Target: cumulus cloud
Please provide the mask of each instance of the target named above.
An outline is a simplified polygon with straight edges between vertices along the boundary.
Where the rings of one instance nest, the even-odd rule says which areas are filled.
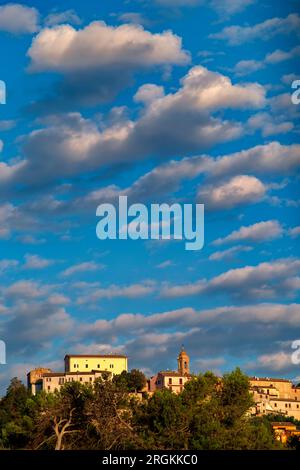
[[[259,242],[263,242],[279,238],[284,234],[284,230],[280,223],[276,220],[272,220],[266,221],[259,222],[249,226],[243,226],[239,229],[232,232],[224,238],[218,238],[212,243],[217,246],[225,244],[231,242],[244,241]]]
[[[47,267],[53,264],[53,260],[46,259],[41,257],[37,255],[26,254],[25,257],[25,263],[23,267],[25,269],[42,269]]]
[[[289,231],[289,233],[292,238],[295,238],[299,236],[300,234],[300,226],[298,226],[291,228]]]
[[[213,253],[209,256],[209,260],[217,261],[221,261],[225,259],[231,259],[235,257],[238,253],[244,252],[248,252],[252,250],[252,247],[248,246],[238,245],[222,251],[217,251]]]
[[[287,174],[300,166],[300,145],[296,144],[288,145],[282,145],[278,142],[275,141],[268,144],[255,146],[249,149],[240,151],[229,155],[218,157],[215,162],[210,171],[210,174],[215,177],[235,174],[243,172],[249,172],[259,174],[280,174],[282,173]]]
[[[254,130],[261,130],[262,136],[267,137],[273,135],[284,134],[289,132],[293,130],[294,126],[293,122],[289,121],[282,121],[282,116],[278,116],[278,118],[274,117],[267,113],[257,113],[250,117],[247,123],[249,129]]]
[[[49,292],[49,286],[45,285],[41,285],[41,284],[35,281],[29,280],[19,280],[10,285],[0,288],[0,291],[5,298],[10,299],[20,299],[18,298],[30,299],[43,297],[45,295]]]
[[[152,34],[140,25],[132,24],[124,24],[114,27],[100,21],[95,21],[81,29],[77,30],[68,24],[45,28],[34,38],[28,53],[31,63],[29,68],[31,72],[51,71],[56,72],[64,76],[64,80],[59,84],[56,90],[56,101],[63,106],[75,102],[87,105],[94,105],[103,101],[107,101],[114,97],[122,88],[130,83],[135,72],[161,66],[186,65],[190,60],[189,54],[183,48],[181,39],[170,31]]]
[[[72,266],[68,268],[61,273],[62,276],[66,277],[71,276],[75,274],[87,272],[97,271],[103,269],[105,265],[92,261],[88,261],[90,262],[83,262]]]
[[[39,302],[18,302],[18,304],[10,309],[10,314],[7,321],[0,326],[1,337],[5,340],[11,354],[25,357],[29,357],[36,353],[46,349],[54,340],[62,338],[69,334],[73,326],[73,321],[64,308],[56,304],[46,301]]]
[[[77,300],[77,305],[88,304],[94,304],[100,300],[103,299],[126,298],[131,299],[142,297],[149,295],[155,291],[156,287],[155,283],[152,281],[145,281],[144,283],[134,284],[129,285],[125,286],[114,285],[110,285],[106,287],[93,287],[87,295],[79,296]]]
[[[300,53],[300,46],[296,46],[290,50],[286,51],[279,49],[275,50],[272,53],[266,54],[264,58],[260,60],[252,60],[254,59],[246,60],[242,60],[237,63],[233,69],[236,75],[240,77],[248,75],[257,71],[263,69],[268,65],[273,65],[299,57]]]
[[[4,5],[0,6],[0,30],[9,32],[15,34],[35,33],[38,29],[39,15],[38,9],[15,3],[11,3]]]
[[[136,96],[142,98],[146,104],[137,120],[123,120],[104,127],[92,119],[85,119],[78,113],[51,116],[44,120],[44,127],[33,131],[28,138],[24,148],[25,158],[14,165],[2,163],[2,188],[22,180],[22,184],[39,185],[62,178],[82,174],[82,170],[87,171],[103,168],[107,165],[126,164],[155,155],[163,157],[182,152],[190,152],[196,149],[209,147],[221,142],[232,140],[242,135],[243,129],[241,124],[217,117],[218,112],[223,114],[226,110],[237,109],[244,111],[263,107],[265,103],[265,89],[257,83],[233,85],[229,78],[200,66],[192,68],[182,80],[178,91],[164,95],[155,87],[139,90]]]
[[[135,25],[108,26],[105,22],[94,22],[79,31],[75,30],[72,26],[66,25],[43,29],[34,39],[28,53],[31,60],[31,71],[38,71],[46,70],[66,73],[73,71],[78,72],[89,67],[96,68],[96,67],[125,66],[129,64],[134,67],[148,66],[168,64],[185,64],[190,60],[188,55],[182,48],[181,39],[169,31],[153,34]]]
[[[268,40],[277,35],[284,34],[288,34],[292,32],[298,33],[300,26],[300,19],[299,14],[293,13],[284,18],[275,17],[256,24],[252,26],[247,26],[233,25],[225,28],[220,32],[212,34],[208,37],[215,39],[224,40],[230,45],[234,46],[259,39],[262,40]]]
[[[67,23],[70,24],[78,25],[82,22],[81,21],[77,14],[74,10],[69,9],[69,10],[64,11],[60,12],[55,12],[51,13],[45,18],[44,22],[45,26],[50,27],[52,27],[58,25]]]
[[[245,366],[246,369],[254,369],[257,371],[270,371],[278,373],[287,372],[295,367],[292,362],[291,357],[291,352],[278,351],[278,352],[261,355],[257,358],[255,362],[254,361],[247,364]]]
[[[185,284],[173,286],[168,285],[163,288],[161,293],[163,297],[173,298],[178,297],[212,293],[226,293],[236,298],[275,298],[280,295],[292,295],[299,290],[299,278],[295,277],[300,271],[300,260],[287,259],[268,262],[263,262],[255,266],[245,266],[241,268],[232,269],[221,274],[209,280],[201,279],[189,284]]]
[[[55,200],[54,196],[41,198],[34,205],[30,204],[22,208],[25,213],[35,214],[39,213],[48,214],[48,224],[51,217],[56,219],[62,215],[94,213],[95,207],[101,202],[116,203],[120,195],[126,195],[131,203],[152,201],[161,202],[162,197],[180,190],[185,182],[200,178],[204,179],[204,184],[215,184],[215,179],[218,187],[222,180],[231,178],[242,173],[258,174],[273,176],[284,174],[288,175],[294,172],[300,165],[300,148],[299,144],[289,145],[282,145],[277,142],[257,146],[231,154],[218,156],[214,158],[207,155],[202,155],[174,160],[155,167],[140,177],[129,186],[124,188],[114,185],[104,186],[98,189],[93,189],[78,197]],[[282,185],[266,185],[266,190],[275,189],[280,189]]]
[[[217,210],[234,208],[235,207],[246,204],[255,203],[262,200],[266,193],[266,186],[257,178],[253,176],[243,175],[238,175],[223,183],[211,185],[205,185],[201,187],[198,193],[198,200],[205,204],[210,210]]]
[[[265,354],[274,348],[274,343],[281,338],[291,337],[291,333],[300,325],[300,304],[276,304],[264,303],[255,305],[227,306],[198,311],[192,308],[184,308],[146,315],[138,314],[121,314],[110,320],[96,320],[93,324],[82,323],[77,325],[75,338],[77,337],[76,346],[81,341],[88,341],[91,349],[113,341],[115,346],[131,357],[135,367],[145,367],[153,373],[167,366],[171,368],[176,366],[176,358],[178,351],[178,345],[183,342],[188,345],[188,350],[191,356],[193,370],[197,371],[201,364],[199,360],[208,361],[212,358],[218,358],[225,355],[235,356],[235,362],[250,353],[260,355]],[[174,323],[180,328],[180,332],[174,332]],[[202,367],[209,366],[205,361]],[[147,345],[143,342],[146,335]]]

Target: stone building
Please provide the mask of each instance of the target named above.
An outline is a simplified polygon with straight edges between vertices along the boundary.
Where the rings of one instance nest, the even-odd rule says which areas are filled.
[[[253,414],[261,415],[266,414],[279,414],[300,419],[300,387],[296,387],[292,382],[286,379],[267,378],[251,377],[250,380],[251,390],[255,403],[255,405],[252,410]]]
[[[83,383],[92,383],[98,378],[106,374],[108,374],[112,376],[128,370],[128,361],[127,356],[123,355],[110,354],[108,355],[65,355],[65,372],[54,372],[50,369],[42,368],[34,369],[27,374],[27,381],[29,390],[34,394],[42,390],[49,392],[53,392],[60,389],[65,383],[75,381]]]
[[[180,393],[183,389],[186,382],[190,380],[193,377],[190,373],[190,359],[183,347],[182,347],[177,359],[178,367],[178,371],[172,371],[168,370],[159,372],[148,381],[148,391],[151,393],[157,390],[168,389],[176,393]]]

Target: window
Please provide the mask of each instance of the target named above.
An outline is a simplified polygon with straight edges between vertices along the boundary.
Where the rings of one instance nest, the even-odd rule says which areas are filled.
[[[91,376],[89,379],[89,380],[91,383],[93,379],[92,378]]]
[[[88,368],[88,364],[85,364],[85,367]]]
[[[274,406],[277,407],[277,403],[275,403]]]
[[[48,391],[49,391],[51,387],[49,386],[47,387]]]
[[[100,364],[97,364],[97,368],[100,369]]]
[[[110,364],[110,368],[113,368],[115,366],[112,364]]]
[[[82,382],[82,377],[80,377],[80,381]]]
[[[169,378],[169,384],[172,384],[172,378]]]
[[[182,385],[183,383],[183,379],[181,377],[179,380],[179,384]]]
[[[286,402],[285,406],[287,409],[288,406]]]

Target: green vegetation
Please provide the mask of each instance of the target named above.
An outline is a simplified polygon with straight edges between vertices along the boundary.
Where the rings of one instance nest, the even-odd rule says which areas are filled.
[[[222,381],[210,372],[197,376],[186,384],[182,393],[177,395],[167,390],[157,391],[151,396],[145,394],[137,396],[136,392],[142,390],[145,384],[145,377],[140,371],[134,370],[129,373],[123,373],[113,379],[98,379],[93,386],[74,382],[67,383],[60,391],[53,394],[39,393],[35,396],[30,395],[25,386],[16,378],[12,380],[5,396],[0,403],[0,449],[90,449],[107,450],[130,449],[172,449],[176,450],[227,449],[277,449],[282,446],[274,439],[269,418],[249,417],[248,410],[253,405],[247,377],[238,369],[232,372],[224,375]],[[300,444],[294,440],[288,445],[294,448]]]

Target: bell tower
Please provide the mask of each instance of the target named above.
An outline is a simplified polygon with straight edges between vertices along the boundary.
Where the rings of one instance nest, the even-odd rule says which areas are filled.
[[[178,374],[179,372],[182,376],[186,375],[189,375],[190,371],[189,366],[190,359],[188,355],[184,349],[184,346],[182,345],[180,352],[177,359],[178,365]]]

